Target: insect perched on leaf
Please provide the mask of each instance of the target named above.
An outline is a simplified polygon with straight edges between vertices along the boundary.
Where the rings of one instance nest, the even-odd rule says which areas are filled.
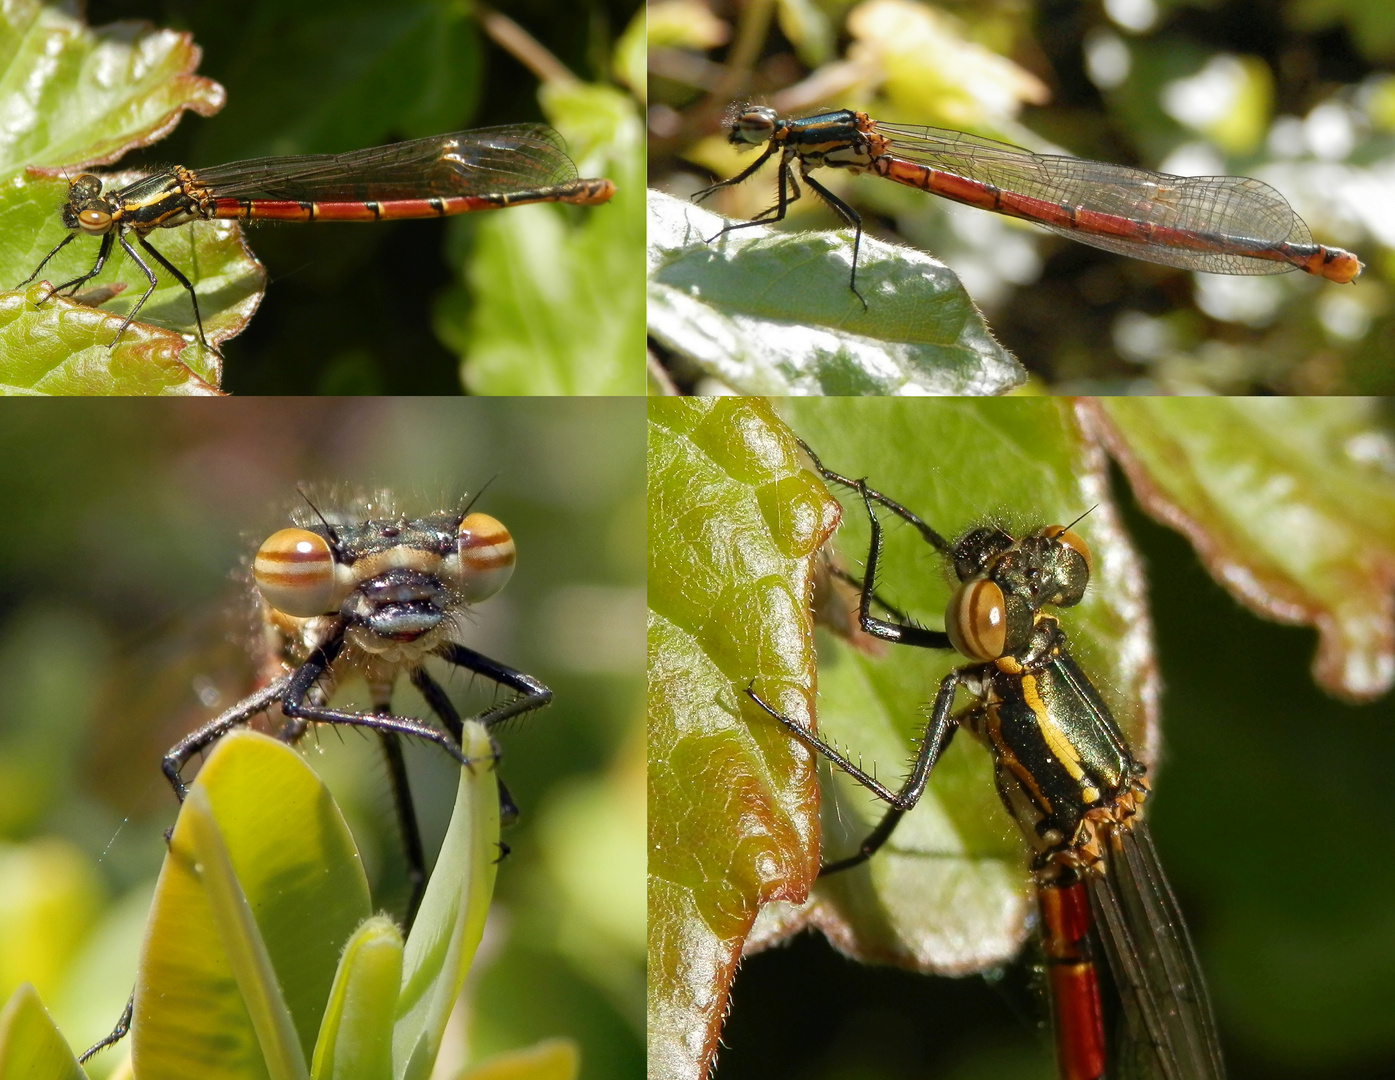
[[[490,680],[515,694],[472,717],[487,729],[549,703],[552,694],[540,681],[452,640],[458,623],[471,606],[495,596],[509,580],[515,564],[515,543],[504,524],[474,508],[474,498],[450,509],[418,517],[405,516],[387,492],[351,499],[338,508],[321,507],[307,497],[308,508],[293,515],[293,524],[263,540],[251,562],[251,577],[258,601],[264,649],[260,688],[180,740],[164,757],[163,771],[182,802],[187,791],[182,771],[190,760],[230,731],[264,713],[273,720],[277,737],[295,744],[316,724],[356,727],[376,733],[385,755],[411,886],[404,922],[410,929],[425,887],[425,860],[401,742],[404,736],[431,742],[464,767],[472,764],[462,750],[463,721],[447,694],[423,664],[431,655]],[[393,686],[403,674],[417,687],[441,726],[390,711]],[[369,711],[330,707],[336,685],[360,677],[369,689]],[[83,1054],[83,1060],[125,1035],[131,1016],[131,1005],[112,1034]],[[501,783],[501,812],[506,819],[517,813]]]

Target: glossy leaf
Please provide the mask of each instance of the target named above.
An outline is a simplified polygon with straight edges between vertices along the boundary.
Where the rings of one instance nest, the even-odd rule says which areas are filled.
[[[0,1011],[0,1080],[83,1080],[85,1075],[39,999],[32,985],[25,983],[18,988]]]
[[[940,394],[999,394],[1022,382],[1025,376],[1013,357],[999,346],[957,277],[940,262],[912,248],[890,246],[864,234],[858,258],[858,288],[867,302],[866,310],[849,287],[853,237],[850,231],[787,232],[759,225],[716,236],[730,221],[669,195],[649,193],[649,332],[668,348],[692,360],[701,370],[739,392],[847,395]]]
[[[241,888],[224,839],[215,820],[206,787],[196,784],[189,792],[181,816],[192,867],[201,880],[212,923],[248,1015],[271,1080],[304,1080],[308,1075],[302,1049],[274,967],[245,893]]]
[[[20,292],[0,293],[0,393],[40,395],[215,395],[221,371],[217,359],[194,349],[211,383],[185,362],[192,349],[179,334],[141,323],[132,323],[116,348],[107,347],[122,322],[121,317],[62,298],[48,299],[48,289],[39,282]]]
[[[187,108],[207,117],[220,110],[226,97],[222,88],[210,79],[193,75],[202,54],[189,35],[128,21],[93,30],[59,6],[20,0],[5,7],[0,35],[0,68],[10,95],[6,124],[0,136],[0,170],[11,176],[27,165],[52,167],[108,165],[133,148],[151,144],[170,131]]]
[[[713,1054],[741,946],[760,905],[776,899],[803,900],[816,868],[810,757],[766,721],[742,692],[752,681],[765,699],[808,723],[813,701],[814,679],[809,609],[812,558],[837,521],[836,505],[797,463],[794,443],[764,401],[668,398],[650,401],[649,482],[649,1058],[651,1073],[675,1078],[702,1076]]]
[[[1388,691],[1395,678],[1395,485],[1389,476],[1390,434],[1379,426],[1373,402],[1359,399],[1128,399],[1100,399],[1096,404],[1102,436],[1125,469],[1141,502],[1154,517],[1186,535],[1214,578],[1240,601],[1267,618],[1315,626],[1320,644],[1312,667],[1315,680],[1329,692],[1354,700],[1368,700]]]
[[[219,741],[194,783],[205,791],[241,890],[246,897],[304,1053],[314,1045],[342,946],[371,911],[367,885],[351,836],[327,790],[296,752],[274,739],[240,730]],[[198,1075],[211,1080],[269,1076],[262,1050],[213,917],[204,877],[198,870],[185,817],[181,815],[158,883],[137,982],[132,1060],[142,1080]]]
[[[476,764],[461,771],[454,812],[404,951],[402,985],[392,1039],[393,1077],[397,1080],[425,1080],[431,1073],[447,1022],[483,932],[493,890],[499,858],[499,793],[495,770],[495,750],[486,730],[476,722],[465,724],[462,743],[466,756]]]
[[[188,35],[126,22],[94,31],[56,8],[21,2],[6,9],[0,52],[0,78],[18,90],[10,123],[0,141],[0,214],[7,225],[0,233],[0,287],[17,287],[68,234],[59,216],[74,168],[110,163],[131,149],[153,143],[169,131],[186,108],[208,116],[222,106],[223,88],[192,73],[200,54]],[[221,381],[221,359],[198,344],[143,324],[156,323],[193,336],[194,320],[188,293],[144,252],[159,284],[117,346],[107,351],[123,318],[149,285],[144,273],[117,247],[103,271],[83,287],[105,297],[100,313],[68,298],[48,300],[36,289],[0,297],[4,318],[0,384],[16,392],[59,394],[207,393]],[[149,241],[196,285],[206,336],[215,345],[239,332],[258,304],[264,284],[264,272],[241,241],[240,231],[233,222],[200,222],[171,231],[157,230]],[[100,239],[79,235],[43,268],[38,280],[60,284],[84,274],[96,260]],[[108,192],[135,176],[118,172],[105,182]]]

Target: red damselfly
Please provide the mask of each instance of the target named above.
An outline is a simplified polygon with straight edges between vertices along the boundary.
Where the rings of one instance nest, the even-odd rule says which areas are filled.
[[[751,105],[737,110],[729,124],[728,141],[741,148],[767,144],[764,153],[747,169],[696,194],[696,200],[751,177],[773,154],[780,153],[778,202],[752,220],[727,226],[721,233],[784,218],[789,203],[801,197],[793,166],[798,162],[801,177],[855,232],[850,284],[856,296],[856,266],[862,230],[860,214],[810,176],[810,170],[823,166],[872,173],[958,202],[1035,223],[1068,238],[1135,258],[1191,270],[1240,275],[1274,274],[1297,269],[1341,283],[1353,281],[1363,267],[1354,254],[1314,243],[1307,226],[1278,191],[1257,179],[1225,176],[1182,177],[1131,167],[1064,156],[1036,154],[1015,146],[952,130],[880,123],[859,112],[838,110],[800,119],[780,118],[773,108]]]
[[[997,526],[977,527],[951,543],[894,499],[829,469],[805,446],[822,479],[857,492],[870,519],[871,539],[863,578],[834,571],[859,589],[859,625],[864,632],[889,643],[957,651],[969,661],[943,678],[912,768],[899,790],[888,788],[816,735],[766,705],[749,687],[747,693],[763,710],[889,805],[879,823],[854,853],[821,866],[823,875],[847,870],[873,857],[925,791],[932,769],[957,729],[967,727],[992,753],[999,796],[1028,842],[1041,919],[1041,937],[1052,998],[1060,1080],[1220,1080],[1224,1073],[1209,1002],[1193,945],[1140,813],[1149,790],[1145,766],[1135,757],[1104,700],[1070,655],[1066,633],[1044,606],[1069,607],[1081,601],[1091,572],[1089,547],[1070,527],[1049,526],[1017,539]],[[904,521],[953,564],[960,584],[947,605],[944,631],[925,630],[874,591],[882,545],[878,505]],[[961,685],[975,699],[967,709],[952,712]]]
[[[157,228],[172,228],[198,220],[229,219],[280,221],[367,221],[436,217],[543,201],[591,205],[607,202],[615,190],[609,179],[580,179],[559,135],[546,125],[524,124],[457,132],[339,154],[258,158],[200,170],[176,167],[104,194],[101,177],[85,173],[73,178],[60,216],[70,232],[19,286],[34,280],[46,264],[77,235],[102,236],[97,259],[87,272],[50,290],[49,296],[76,290],[100,272],[116,243],[140,269],[150,285],[125,317],[111,344],[115,345],[157,285],[156,275],[126,238],[128,234],[190,294],[200,341],[208,348],[194,289],[187,277],[147,241],[148,234]]]

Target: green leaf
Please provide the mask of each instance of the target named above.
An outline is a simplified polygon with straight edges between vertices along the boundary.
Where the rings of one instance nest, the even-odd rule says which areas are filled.
[[[371,910],[366,880],[352,839],[328,791],[295,751],[268,736],[239,730],[221,739],[198,774],[194,787],[205,792],[242,893],[248,903],[302,1048],[313,1047],[343,945]],[[191,834],[196,818],[181,812],[158,883],[136,986],[133,1051],[136,1073],[144,1080],[195,1075],[212,1080],[269,1076],[260,1045],[212,913],[208,885],[196,861]]]
[[[470,289],[448,292],[437,309],[437,332],[463,355],[462,377],[466,387],[476,394],[547,394],[558,395],[643,394],[644,374],[638,360],[644,352],[640,253],[643,241],[642,205],[644,136],[631,99],[610,88],[577,84],[560,90],[545,86],[543,98],[548,114],[567,137],[583,175],[608,175],[617,185],[611,201],[598,207],[524,206],[493,214],[478,223],[473,257],[466,271]]]
[[[1312,625],[1320,633],[1313,677],[1327,691],[1353,701],[1369,700],[1388,691],[1395,678],[1395,493],[1388,469],[1389,435],[1378,425],[1377,405],[1369,399],[1100,399],[1095,406],[1101,434],[1127,473],[1141,504],[1156,518],[1186,535],[1210,572],[1239,601],[1271,620]]]
[[[849,287],[853,237],[849,231],[789,233],[758,225],[717,236],[731,222],[669,195],[649,192],[649,332],[664,345],[737,392],[848,395],[937,394],[987,395],[1005,392],[1026,379],[1020,365],[995,340],[957,277],[944,264],[914,249],[889,245],[863,235],[858,260],[858,288],[867,301],[866,311]]]
[[[45,1009],[31,984],[23,983],[0,1011],[0,1080],[85,1080],[85,1074]]]
[[[264,940],[258,929],[246,895],[241,889],[226,846],[215,820],[206,787],[196,784],[189,792],[181,817],[192,867],[202,880],[212,922],[247,1011],[271,1080],[304,1080],[308,1077],[304,1054]]]
[[[496,753],[487,731],[476,722],[465,723],[462,748],[474,765],[462,769],[452,819],[405,948],[402,984],[392,1042],[393,1076],[398,1080],[423,1080],[431,1074],[445,1027],[481,937],[493,891],[499,856],[499,793],[495,768]]]
[[[392,1033],[398,992],[401,985],[403,942],[400,930],[391,918],[381,915],[368,919],[355,933],[344,950],[316,1045],[311,1072],[313,1080],[388,1080],[392,1075]]]
[[[192,75],[201,54],[190,35],[125,21],[94,31],[60,7],[42,4],[34,0],[17,0],[0,12],[0,69],[9,95],[7,121],[0,139],[0,170],[9,178],[26,165],[50,167],[111,164],[132,148],[149,145],[170,132],[186,108],[208,117],[222,107],[226,94],[215,81]]]
[[[809,606],[812,558],[837,521],[836,506],[797,461],[795,443],[765,402],[752,400],[668,398],[649,403],[649,902],[649,1060],[652,1074],[675,1077],[701,1077],[713,1053],[741,946],[760,905],[776,899],[803,900],[816,869],[812,813],[813,775],[809,755],[759,712],[742,691],[753,681],[764,699],[807,723],[811,717],[814,673]]]
[[[6,8],[0,34],[0,78],[15,90],[15,110],[0,143],[0,287],[23,282],[68,234],[59,218],[75,168],[113,162],[130,149],[151,144],[169,131],[186,108],[208,116],[221,106],[224,94],[218,84],[191,74],[200,54],[188,35],[125,23],[95,31],[56,8],[23,2]],[[101,312],[70,299],[44,300],[46,291],[0,294],[0,386],[13,392],[56,394],[210,393],[221,379],[221,359],[198,344],[143,324],[154,322],[193,335],[193,314],[187,291],[143,252],[142,257],[156,273],[158,285],[115,349],[108,349],[123,318],[149,285],[142,271],[117,247],[102,272],[84,286],[103,305]],[[240,331],[259,301],[265,277],[233,222],[199,222],[167,232],[158,229],[149,240],[195,284],[208,340],[215,345]],[[84,274],[96,260],[100,239],[79,235],[44,267],[38,280],[60,284]],[[135,173],[103,177],[108,191],[131,181]]]

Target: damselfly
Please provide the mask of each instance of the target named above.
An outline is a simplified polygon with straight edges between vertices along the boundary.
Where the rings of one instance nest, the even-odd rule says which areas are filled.
[[[471,606],[494,595],[509,581],[515,562],[515,543],[501,521],[473,509],[473,499],[454,509],[416,518],[404,516],[386,492],[322,510],[313,504],[261,544],[250,566],[266,648],[261,688],[179,741],[165,756],[162,768],[181,803],[187,791],[181,772],[186,764],[229,731],[279,707],[278,737],[291,744],[300,740],[314,723],[355,727],[375,731],[383,748],[407,862],[410,891],[404,923],[410,928],[426,885],[425,859],[401,743],[403,735],[433,743],[461,765],[471,765],[462,750],[463,721],[445,691],[423,665],[430,655],[487,679],[515,695],[472,718],[488,728],[549,703],[552,692],[538,680],[453,641],[452,632]],[[393,686],[402,673],[415,685],[445,729],[390,711]],[[368,685],[370,713],[329,707],[335,687],[353,678]],[[130,1006],[112,1034],[86,1052],[81,1061],[124,1036],[130,1021]],[[502,815],[505,820],[517,814],[501,782]]]
[[[1066,633],[1044,606],[1069,607],[1082,600],[1091,569],[1088,546],[1070,527],[1050,526],[1017,539],[998,527],[976,527],[951,544],[915,514],[884,494],[826,468],[805,446],[821,477],[858,493],[870,520],[871,538],[863,579],[841,573],[860,590],[859,623],[864,632],[890,643],[933,649],[954,649],[971,661],[943,678],[912,769],[899,790],[892,791],[817,736],[749,694],[762,709],[890,806],[854,854],[824,864],[821,874],[843,871],[873,857],[924,792],[933,767],[959,726],[969,729],[992,753],[999,795],[1029,844],[1041,918],[1043,949],[1053,1001],[1060,1077],[1071,1080],[1218,1080],[1224,1075],[1214,1025],[1196,954],[1140,812],[1149,790],[1145,768],[1133,754],[1103,699],[1070,655]],[[947,605],[944,632],[924,629],[878,597],[873,589],[882,547],[877,505],[899,517],[952,563],[960,584]],[[965,711],[951,712],[961,685],[976,699]],[[1095,964],[1101,956],[1108,961],[1108,983]],[[873,615],[874,604],[889,617]]]
[[[177,227],[196,220],[229,219],[283,221],[371,221],[444,216],[544,201],[591,205],[607,202],[615,190],[609,179],[580,179],[559,135],[544,124],[504,126],[445,134],[341,154],[258,158],[195,171],[179,166],[104,194],[101,177],[85,173],[73,178],[60,216],[70,232],[19,286],[32,281],[49,261],[78,235],[102,236],[97,259],[87,272],[50,290],[49,296],[76,290],[100,272],[116,243],[140,269],[150,285],[125,317],[111,344],[115,345],[157,285],[156,275],[128,240],[127,233],[190,294],[200,340],[207,348],[195,290],[187,277],[146,240],[153,229]]]
[[[861,215],[809,175],[821,165],[874,174],[965,204],[1030,221],[1068,238],[1139,259],[1192,270],[1239,275],[1273,274],[1297,269],[1341,283],[1352,281],[1363,268],[1357,257],[1347,251],[1314,243],[1307,226],[1278,191],[1257,179],[1225,176],[1184,177],[1072,157],[1036,154],[1015,146],[952,130],[886,124],[846,109],[799,119],[781,119],[773,108],[751,105],[738,110],[729,124],[728,141],[740,148],[768,144],[760,157],[740,174],[704,189],[694,197],[701,200],[720,188],[745,181],[778,151],[780,158],[777,203],[750,221],[729,225],[716,235],[785,217],[788,205],[802,194],[793,169],[797,161],[801,178],[855,231],[850,286],[866,306],[856,287],[857,256],[862,232]]]

